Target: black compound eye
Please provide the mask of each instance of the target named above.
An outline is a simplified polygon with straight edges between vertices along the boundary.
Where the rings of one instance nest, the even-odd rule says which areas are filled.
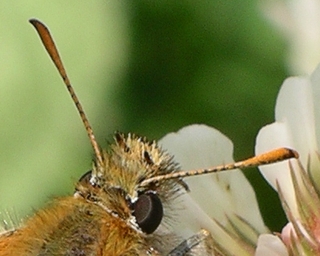
[[[149,192],[151,193],[146,193],[139,196],[137,201],[134,203],[133,207],[134,211],[133,215],[135,216],[137,223],[143,232],[149,234],[154,232],[160,224],[163,216],[163,209],[162,204],[158,196],[154,193]]]
[[[85,174],[80,177],[79,182],[82,183],[86,184],[90,184],[90,180],[92,175],[92,171],[91,170],[85,173]]]

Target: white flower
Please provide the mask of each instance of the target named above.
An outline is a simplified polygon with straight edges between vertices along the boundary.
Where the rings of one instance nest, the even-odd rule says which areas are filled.
[[[263,11],[268,17],[272,21],[278,26],[287,39],[289,44],[289,54],[288,63],[294,74],[309,74],[320,61],[320,14],[320,2],[317,0],[276,0],[272,1],[268,0],[264,0],[262,6]]]
[[[223,255],[253,255],[259,234],[269,232],[262,220],[253,189],[245,177],[240,170],[235,170],[226,172],[191,177],[184,179],[190,188],[190,192],[177,199],[183,209],[178,217],[179,223],[174,223],[174,228],[176,233],[185,239],[204,228],[210,232],[215,242],[215,249]],[[215,166],[232,162],[233,145],[231,141],[218,131],[205,125],[192,125],[182,129],[177,133],[171,133],[166,136],[160,141],[160,145],[174,156],[175,160],[180,164],[183,170],[197,169]]]
[[[320,165],[319,156],[320,134],[320,65],[310,77],[298,77],[288,78],[283,84],[277,99],[276,110],[276,122],[262,128],[259,133],[257,138],[256,149],[257,154],[270,149],[278,147],[290,147],[298,151],[300,157],[299,161],[292,160],[290,165],[287,163],[278,163],[273,165],[260,167],[261,172],[268,181],[278,192],[289,222],[292,222],[283,231],[281,237],[292,255],[314,255],[320,253],[320,214],[319,185]]]
[[[264,234],[259,236],[257,249],[256,250],[256,254],[254,255],[265,256],[270,256],[268,255],[277,256],[287,256],[289,255],[285,246],[279,237],[269,234]]]

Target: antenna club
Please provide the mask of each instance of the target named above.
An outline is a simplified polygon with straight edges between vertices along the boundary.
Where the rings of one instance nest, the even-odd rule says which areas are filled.
[[[298,152],[292,149],[288,148],[279,148],[269,152],[256,156],[257,162],[261,163],[259,164],[264,164],[273,163],[281,161],[292,158],[299,158],[299,156]]]
[[[294,158],[298,159],[300,157],[298,152],[295,150],[287,148],[284,149],[286,149],[290,152],[291,156],[291,157],[288,158]]]

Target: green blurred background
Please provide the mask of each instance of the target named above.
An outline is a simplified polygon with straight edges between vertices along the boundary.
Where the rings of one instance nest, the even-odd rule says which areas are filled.
[[[260,128],[274,120],[274,109],[277,93],[283,81],[288,74],[285,66],[286,48],[285,41],[260,13],[257,1],[244,0],[156,1],[52,1],[41,4],[37,1],[19,1],[0,2],[0,115],[1,121],[0,146],[0,209],[15,213],[19,218],[42,206],[50,198],[73,193],[74,182],[91,167],[92,150],[77,113],[53,65],[49,59],[28,19],[36,17],[49,26],[58,46],[71,80],[92,124],[99,142],[105,147],[112,138],[113,131],[133,132],[154,139],[159,139],[167,133],[193,123],[204,123],[220,130],[234,142],[234,155],[237,160],[253,155],[256,136]],[[255,189],[266,224],[274,231],[279,231],[285,221],[277,196],[256,170],[245,170],[246,175]]]

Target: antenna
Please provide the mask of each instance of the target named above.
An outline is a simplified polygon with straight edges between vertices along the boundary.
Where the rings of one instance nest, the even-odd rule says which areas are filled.
[[[160,182],[158,181],[165,180],[179,178],[204,174],[213,173],[229,170],[240,168],[256,167],[259,166],[274,163],[292,158],[298,158],[299,154],[295,150],[287,148],[280,148],[261,154],[245,160],[234,163],[219,166],[207,169],[203,169],[184,171],[180,171],[172,173],[161,175],[144,180],[141,184],[141,186],[145,186],[151,183]]]
[[[102,166],[103,160],[102,154],[98,144],[96,141],[93,131],[84,111],[78,98],[76,95],[74,90],[70,82],[57,49],[54,42],[48,29],[44,24],[39,21],[35,19],[30,19],[29,22],[34,26],[38,33],[43,44],[56,67],[66,86],[79,113],[88,135],[96,156],[97,160],[99,166]]]

